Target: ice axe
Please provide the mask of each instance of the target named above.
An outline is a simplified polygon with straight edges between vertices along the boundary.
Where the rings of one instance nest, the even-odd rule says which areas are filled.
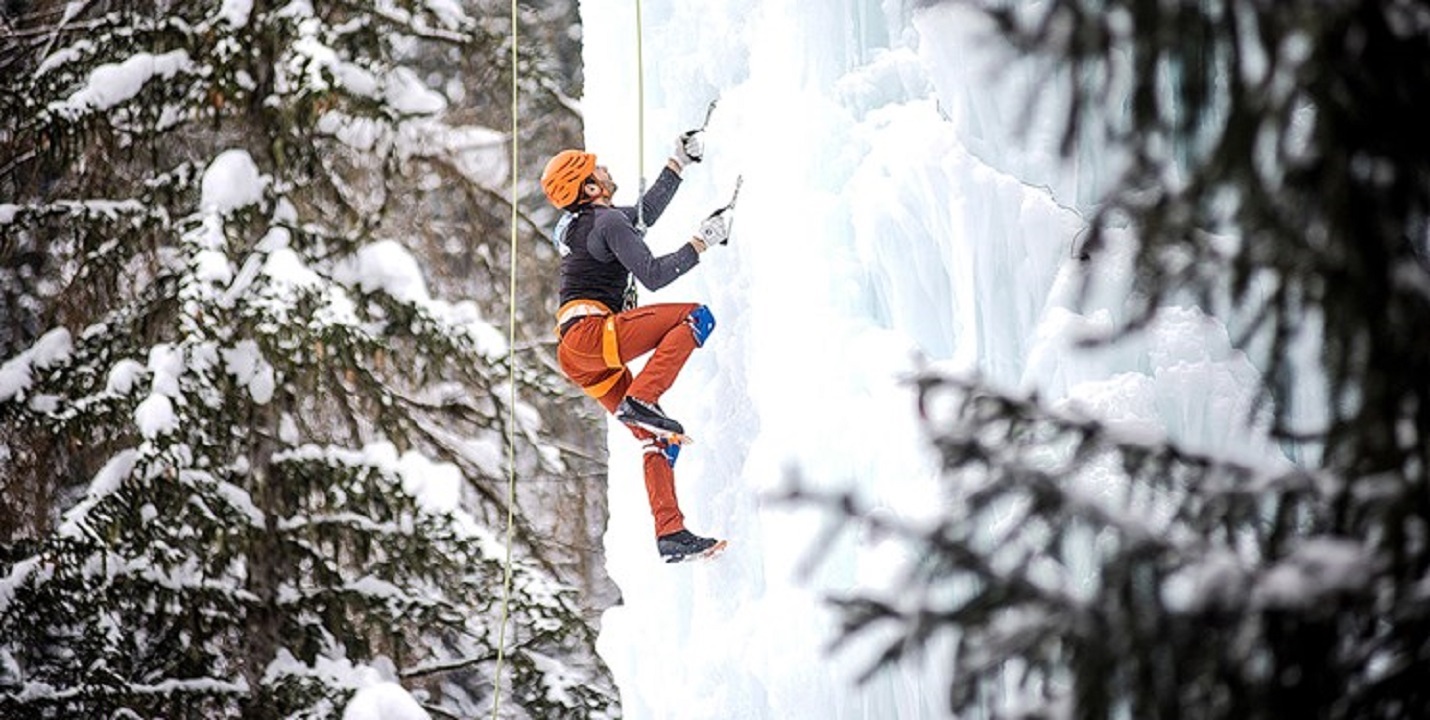
[[[703,121],[700,127],[682,133],[679,137],[680,141],[683,145],[687,143],[695,136],[705,131],[710,121],[719,98],[715,98],[710,101]],[[642,176],[638,193],[637,210],[637,222],[636,230],[643,235],[647,227],[644,215],[644,199],[646,192],[645,176]],[[701,161],[703,154],[703,142],[696,145],[697,153],[690,152],[690,146],[686,145],[681,151],[690,155],[692,160],[696,162]]]
[[[718,100],[718,98],[709,103],[705,117],[700,127],[685,132],[680,135],[681,142],[685,143],[695,136],[705,131],[708,126]]]
[[[743,175],[737,177],[732,195],[728,203],[712,212],[706,219],[707,221],[720,217],[726,217],[726,237],[719,244],[728,244],[728,235],[733,225],[733,213],[743,180]],[[704,120],[699,128],[687,132],[681,137],[688,138],[706,130],[718,102],[718,97],[711,100],[707,108]]]
[[[743,180],[743,175],[737,176],[734,190],[728,203],[712,212],[706,219],[707,222],[718,217],[725,219],[725,238],[719,243],[722,245],[728,244],[729,235],[733,227],[733,212]]]
[[[707,111],[703,122],[696,132],[704,131],[708,125],[718,102],[718,98],[716,98],[711,100],[707,108]]]
[[[707,110],[703,121],[700,127],[686,132],[685,136],[690,136],[702,132],[706,130],[710,121],[716,106],[718,102],[718,98],[711,100],[707,107]]]

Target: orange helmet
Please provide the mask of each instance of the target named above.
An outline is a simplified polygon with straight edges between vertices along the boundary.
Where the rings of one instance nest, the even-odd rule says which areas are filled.
[[[596,167],[596,155],[575,149],[568,149],[559,153],[548,162],[542,174],[541,185],[549,201],[558,208],[566,208],[579,198],[581,184],[592,175]]]

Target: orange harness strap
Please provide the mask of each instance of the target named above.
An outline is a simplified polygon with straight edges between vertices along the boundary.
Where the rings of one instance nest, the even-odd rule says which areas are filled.
[[[611,315],[606,317],[603,330],[602,351],[604,359],[608,367],[613,369],[624,368],[624,364],[620,358],[616,329],[615,316]]]
[[[557,314],[557,333],[559,338],[561,325],[574,318],[592,315],[601,315],[605,317],[602,336],[602,356],[608,368],[618,371],[591,385],[581,387],[583,391],[594,398],[599,399],[608,393],[620,380],[625,374],[625,366],[620,357],[614,314],[603,304],[587,300],[572,300],[561,307]]]

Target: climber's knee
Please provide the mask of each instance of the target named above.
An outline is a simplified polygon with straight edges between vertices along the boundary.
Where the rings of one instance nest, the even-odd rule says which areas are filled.
[[[693,334],[697,347],[701,347],[714,329],[716,323],[713,314],[706,305],[700,305],[688,315],[687,322],[691,325]]]

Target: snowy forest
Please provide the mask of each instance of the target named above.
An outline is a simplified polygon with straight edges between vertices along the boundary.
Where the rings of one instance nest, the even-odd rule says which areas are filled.
[[[510,702],[528,717],[590,716],[613,706],[611,683],[593,649],[592,611],[609,593],[594,555],[599,450],[589,417],[554,374],[540,256],[525,255],[514,346],[508,347],[508,155],[512,73],[522,82],[522,138],[535,148],[576,141],[579,68],[569,35],[576,6],[557,1],[523,11],[522,68],[511,68],[509,14],[495,4],[443,2],[39,2],[5,3],[0,228],[4,288],[0,336],[0,533],[5,580],[0,581],[0,715],[7,717],[337,717],[361,669],[377,657],[438,716],[473,717],[489,708],[502,605],[509,432],[515,437],[520,504],[543,512],[517,511],[506,672]],[[532,248],[544,221],[523,208],[523,247]],[[516,395],[506,391],[510,364],[517,365]]]
[[[711,249],[706,286],[723,324],[670,407],[702,398],[725,434],[688,450],[681,493],[695,508],[795,508],[820,518],[733,537],[731,554],[694,569],[634,564],[620,533],[630,532],[616,463],[631,464],[624,432],[562,375],[555,358],[555,212],[541,195],[540,169],[555,151],[613,137],[612,92],[634,92],[627,78],[589,78],[592,58],[615,68],[606,29],[642,0],[343,0],[0,0],[0,718],[440,718],[791,717],[1092,718],[1417,718],[1430,716],[1430,131],[1430,7],[1415,1],[902,0],[645,2],[653,132],[670,136],[697,125],[710,95],[721,95],[705,162],[686,182],[698,200],[729,196],[721,153],[781,163],[778,183],[751,171],[731,248]],[[1041,134],[1066,175],[1017,178],[1015,205],[1056,207],[1039,229],[1072,227],[1055,267],[1026,262],[1019,277],[978,277],[989,265],[955,257],[948,278],[1000,290],[963,315],[908,298],[935,284],[911,247],[862,247],[859,298],[887,332],[911,318],[920,362],[867,391],[903,420],[873,427],[852,403],[798,409],[863,449],[802,466],[771,406],[805,399],[773,392],[749,412],[742,391],[787,370],[749,347],[778,312],[822,317],[823,308],[755,306],[807,278],[768,280],[759,268],[841,268],[846,248],[805,239],[837,224],[947,250],[956,243],[914,221],[955,206],[980,227],[1001,231],[985,195],[899,174],[841,177],[848,140],[822,125],[765,135],[808,99],[769,82],[762,60],[876,125],[905,110],[940,138],[994,137],[969,153],[1032,168],[1038,152],[1011,144]],[[1219,443],[1152,431],[1117,402],[1076,402],[1079,369],[1124,362],[1127,343],[1150,350],[1181,398],[1210,398]],[[901,558],[792,610],[811,626],[768,613],[779,658],[688,631],[710,611],[739,618],[784,559],[814,579],[852,546]],[[916,442],[932,461],[933,498],[916,517],[826,476],[924,472],[898,442]],[[687,684],[652,682],[641,641],[666,644],[671,657],[772,668],[779,678],[702,671]],[[899,675],[889,698],[837,705],[805,657],[857,657],[851,687]],[[913,209],[896,219],[780,205],[820,185]],[[785,473],[736,495],[701,478],[749,456]],[[951,98],[993,39],[1008,55],[968,87],[1009,112],[996,120]],[[819,43],[852,46],[866,62],[823,84]],[[404,689],[392,715],[360,713],[354,694],[379,684]],[[1177,353],[1238,358],[1231,379],[1187,370]],[[804,246],[780,251],[769,228],[793,213]],[[986,350],[998,333],[1028,353],[1014,361]],[[666,593],[646,626],[631,625],[653,588]],[[853,365],[878,353],[852,343],[834,349]],[[761,23],[781,52],[750,49]],[[1224,333],[1176,335],[1213,317]]]

